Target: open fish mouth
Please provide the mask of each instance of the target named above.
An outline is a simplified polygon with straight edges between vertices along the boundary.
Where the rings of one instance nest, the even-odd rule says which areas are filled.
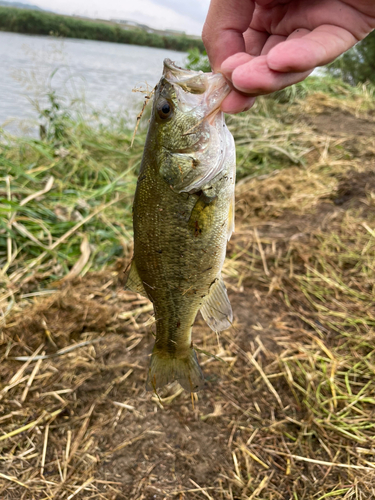
[[[180,103],[187,109],[191,109],[199,107],[204,110],[205,118],[209,119],[213,118],[220,109],[221,104],[230,91],[230,87],[222,74],[218,73],[205,73],[201,71],[188,70],[179,67],[169,59],[164,59],[164,67],[163,76],[175,89]]]
[[[159,133],[158,137],[164,148],[168,153],[172,165],[166,176],[169,185],[173,185],[176,192],[196,193],[204,187],[210,190],[215,178],[231,164],[235,164],[235,150],[232,136],[225,124],[224,115],[220,108],[221,104],[231,89],[223,75],[190,70],[181,68],[167,58],[164,62],[163,75],[156,89],[156,97],[154,109],[154,114]],[[166,103],[166,110],[173,110],[170,121],[164,122],[167,126],[160,126],[162,117],[158,108],[159,103]],[[185,172],[182,165],[186,165]],[[168,168],[166,163],[164,169]]]

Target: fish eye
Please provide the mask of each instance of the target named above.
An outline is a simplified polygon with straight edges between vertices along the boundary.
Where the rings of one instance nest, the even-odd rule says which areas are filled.
[[[170,118],[173,112],[173,108],[171,104],[165,99],[160,99],[157,104],[157,110],[159,117],[163,120]]]

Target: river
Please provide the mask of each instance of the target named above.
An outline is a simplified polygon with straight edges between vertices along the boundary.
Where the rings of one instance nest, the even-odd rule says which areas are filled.
[[[110,114],[115,115],[120,113],[132,121],[143,100],[142,92],[132,92],[136,88],[152,88],[160,78],[163,58],[169,58],[182,66],[186,58],[185,53],[161,49],[88,40],[68,39],[0,32],[0,126],[11,133],[36,135],[38,113],[34,106],[36,102],[45,103],[46,92],[53,90],[69,104],[75,101],[85,101],[87,110],[97,110],[104,116]]]

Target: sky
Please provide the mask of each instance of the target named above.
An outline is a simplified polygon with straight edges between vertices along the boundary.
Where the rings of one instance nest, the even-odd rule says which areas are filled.
[[[90,0],[18,0],[24,3],[32,4],[47,10],[62,14],[77,15],[94,18],[131,20],[154,28],[163,29],[173,29],[185,32],[191,34],[200,35],[209,4],[209,0]]]

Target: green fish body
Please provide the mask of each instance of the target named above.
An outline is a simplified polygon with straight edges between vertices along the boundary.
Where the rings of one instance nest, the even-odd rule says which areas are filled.
[[[133,205],[134,254],[127,281],[126,287],[149,298],[153,302],[156,324],[156,341],[151,357],[147,383],[147,390],[154,390],[176,380],[187,390],[193,392],[201,389],[204,379],[192,343],[192,327],[199,309],[210,327],[218,332],[231,326],[232,312],[221,273],[226,251],[226,244],[234,228],[235,151],[233,138],[225,125],[223,115],[219,108],[229,89],[223,76],[185,70],[177,67],[170,61],[165,60],[163,76],[155,89],[152,113]]]

